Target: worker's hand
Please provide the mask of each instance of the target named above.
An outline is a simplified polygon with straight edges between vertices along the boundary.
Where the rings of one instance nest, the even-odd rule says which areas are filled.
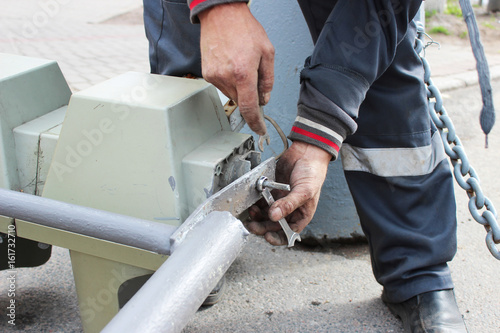
[[[288,244],[286,237],[280,226],[276,221],[283,217],[287,217],[288,222],[292,230],[299,233],[304,229],[311,220],[316,210],[320,195],[320,191],[325,179],[329,163],[333,155],[320,148],[303,142],[295,141],[291,146],[282,156],[277,163],[276,178],[278,182],[290,184],[292,192],[272,191],[275,197],[281,197],[267,210],[262,206],[254,205],[248,211],[253,221],[246,225],[249,231],[258,235],[263,235],[268,242],[273,245],[284,245]]]
[[[202,57],[202,73],[204,78],[218,88],[228,97],[237,102],[241,114],[251,129],[259,135],[263,135],[267,132],[264,120],[259,111],[259,105],[264,105],[268,103],[274,80],[274,48],[269,40],[265,31],[258,21],[252,15],[246,3],[238,2],[214,6],[198,14],[201,26],[200,45]]]

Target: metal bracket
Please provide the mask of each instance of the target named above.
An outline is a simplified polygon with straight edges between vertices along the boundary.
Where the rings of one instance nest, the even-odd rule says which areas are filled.
[[[175,232],[171,236],[170,241],[172,252],[183,241],[188,233],[202,220],[210,213],[214,211],[227,211],[236,217],[243,213],[249,207],[262,198],[262,194],[256,188],[257,181],[263,176],[274,181],[276,164],[276,159],[272,157],[259,165],[212,196],[194,210],[193,212]]]

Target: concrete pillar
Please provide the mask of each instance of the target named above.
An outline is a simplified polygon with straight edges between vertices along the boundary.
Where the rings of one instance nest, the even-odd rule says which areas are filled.
[[[425,3],[425,7],[426,11],[430,12],[435,11],[439,13],[443,13],[445,11],[446,7],[446,0],[426,0]]]

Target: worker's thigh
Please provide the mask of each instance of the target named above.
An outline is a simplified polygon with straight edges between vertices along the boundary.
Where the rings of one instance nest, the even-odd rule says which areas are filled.
[[[144,20],[146,33],[149,43],[149,53],[151,69],[152,73],[159,74],[181,76],[188,74],[192,74],[201,78],[200,30],[199,25],[190,23],[190,11],[186,0],[143,0],[144,6]]]

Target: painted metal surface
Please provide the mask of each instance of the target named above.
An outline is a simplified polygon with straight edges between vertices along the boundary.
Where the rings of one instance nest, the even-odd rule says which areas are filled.
[[[190,212],[194,211],[200,203],[221,189],[221,181],[225,175],[229,164],[236,163],[230,159],[236,155],[242,155],[253,147],[253,140],[250,135],[228,131],[223,131],[218,133],[183,158],[182,163],[182,174],[184,181],[183,186],[187,192],[185,204]],[[250,161],[248,164],[248,171],[250,171]]]
[[[171,238],[172,252],[176,245],[182,243],[188,234],[209,214],[214,211],[225,211],[230,213],[234,216],[238,216],[253,204],[259,200],[262,196],[256,188],[257,181],[264,176],[274,181],[276,161],[275,158],[271,157],[235,181],[212,196],[199,206],[184,222],[175,232]]]
[[[16,222],[16,231],[19,236],[27,239],[68,249],[74,252],[78,252],[88,255],[88,257],[100,257],[102,259],[134,266],[154,271],[159,268],[168,257],[168,255],[160,255],[154,252],[96,238],[68,231],[44,226],[34,223],[17,219]],[[94,278],[94,285],[96,280]]]
[[[99,332],[109,323],[119,310],[120,287],[124,285],[132,285],[135,278],[146,275],[154,274],[154,271],[141,268],[134,265],[129,265],[122,262],[111,261],[99,256],[93,256],[77,251],[70,251],[73,273],[77,290],[79,312],[83,328],[85,333],[92,333]]]
[[[179,290],[189,291],[187,300],[179,300],[185,305],[176,316],[175,327],[183,327],[191,315],[199,306],[203,300],[199,295],[207,295],[242,249],[238,242],[249,234],[239,221],[230,214],[238,215],[260,198],[260,193],[256,188],[257,180],[264,175],[273,180],[276,160],[271,158],[266,161],[225,188],[220,193],[211,197],[195,211],[181,228],[180,237],[171,237],[171,243],[180,254],[168,265],[169,271],[163,274],[179,277],[179,282],[193,281],[192,272],[186,272],[187,276],[179,275],[179,263],[189,266],[191,270],[198,272],[201,266],[208,265],[198,277],[203,279],[204,289],[186,286]],[[176,227],[168,225],[78,206],[32,195],[0,189],[0,214],[34,222],[49,227],[137,247],[164,254],[172,253],[168,248],[161,249]],[[126,272],[125,276],[148,272],[138,268],[96,257],[85,255],[78,251],[71,251],[72,259],[78,262],[74,267],[75,277],[79,282],[86,281],[84,291],[89,297],[98,295],[108,288],[111,280],[115,284],[115,272]],[[90,308],[81,308],[82,320],[92,319],[92,326],[102,326],[112,317],[113,311],[107,307],[97,315]],[[195,257],[193,246],[205,257],[191,264],[183,256]],[[94,266],[87,267],[90,259],[100,262],[102,267],[96,271]],[[178,298],[165,306],[169,313],[172,306],[178,307]],[[164,322],[146,322],[147,326],[161,324],[159,331],[163,331]],[[100,279],[107,282],[104,287],[93,282]],[[211,210],[226,210],[232,212],[212,213]],[[27,230],[41,230],[40,225],[37,229],[32,227]],[[201,280],[195,280],[191,283],[199,284]],[[209,225],[217,223],[217,229]],[[159,280],[164,284],[164,277]],[[166,295],[172,295],[169,290]],[[191,293],[198,293],[196,297]],[[97,272],[101,278],[97,278]]]
[[[249,135],[231,132],[231,127],[215,88],[204,81],[139,73],[127,73],[74,94],[71,98],[45,185],[43,197],[117,213],[163,225],[180,226],[197,206],[204,202],[213,185],[218,162],[225,159],[230,154],[251,140]],[[164,256],[170,252],[146,248],[149,252],[142,250],[137,245],[125,247],[128,242],[125,238],[144,234],[143,230],[132,232],[126,227],[118,227],[116,233],[123,239],[110,241],[98,241],[97,236],[83,237],[76,232],[52,233],[45,227],[32,223],[24,223],[21,227],[23,234],[43,238],[49,244],[71,245],[73,262],[75,281],[79,302],[98,297],[95,293],[108,288],[110,272],[122,266],[129,280],[139,278],[141,273],[133,268],[157,269]],[[98,312],[93,316],[81,316],[84,330],[90,332],[102,330],[112,311],[118,311],[118,305],[114,302],[106,305],[106,314]],[[154,233],[148,237],[153,242],[169,242],[169,236]],[[185,167],[188,155],[200,148],[200,156],[190,159],[191,172]],[[215,137],[221,138],[223,145],[206,145]],[[102,270],[94,279],[88,278],[89,271]],[[96,262],[96,268],[89,267],[88,262]],[[101,258],[97,263],[95,256]]]
[[[53,135],[45,137],[42,150],[42,134],[52,133],[52,130],[63,123],[67,107],[66,105],[56,110],[34,119],[13,129],[15,141],[19,181],[19,188],[22,192],[30,194],[40,194],[44,184],[44,180],[48,171],[48,164],[50,164],[58,137]],[[47,141],[49,138],[53,140],[52,145],[48,146]]]
[[[43,192],[44,187],[50,167],[53,155],[56,148],[60,133],[62,128],[62,124],[61,124],[42,133],[41,134],[39,139],[38,156],[37,166],[36,195],[41,196]]]
[[[0,215],[12,217],[33,222],[50,227],[73,232],[117,243],[124,244],[162,254],[170,254],[170,245],[168,240],[177,227],[168,225],[86,207],[79,206],[10,190],[0,189]]]
[[[24,57],[0,53],[0,90],[0,124],[1,128],[0,135],[2,142],[0,146],[0,157],[2,161],[0,165],[0,187],[16,190],[19,190],[19,180],[17,174],[17,166],[13,129],[18,126],[68,104],[71,94],[70,90],[56,62],[42,59]]]
[[[140,73],[126,73],[74,94],[71,99],[43,192],[45,197],[177,226],[190,214],[186,201],[193,199],[185,185],[182,162],[185,156],[221,131],[230,131],[230,126],[214,87],[202,81]],[[195,206],[206,200],[204,196],[199,198]]]
[[[21,190],[21,185],[18,175],[18,162],[16,158],[16,147],[13,130],[18,126],[59,108],[67,104],[70,98],[71,92],[56,62],[47,60],[0,53],[0,101],[0,182],[0,187],[15,190]],[[8,233],[7,226],[13,223],[12,219],[0,216],[0,232]]]
[[[175,250],[169,258],[101,332],[108,333],[137,332],[159,333],[170,332],[180,332],[200,306],[211,291],[241,251],[249,234],[240,221],[227,212],[212,212],[204,217],[186,236],[175,244]]]
[[[242,153],[239,148],[249,149],[253,142],[249,135],[231,132],[231,127],[214,87],[204,81],[137,73],[127,73],[72,95],[43,192],[44,197],[79,205],[113,212],[148,221],[154,225],[177,226],[187,219],[195,208],[207,199],[206,189],[210,193],[219,170],[217,166],[236,150],[238,155]],[[42,235],[46,243],[71,243],[73,268],[77,292],[80,304],[108,287],[112,270],[126,271],[128,280],[139,278],[142,273],[134,268],[157,269],[157,263],[164,259],[168,251],[129,243],[126,238],[145,234],[143,229],[131,232],[129,227],[121,225],[113,232],[122,238],[98,242],[99,235],[93,234],[90,238],[81,236],[84,232],[51,233],[49,229],[33,223],[23,223],[22,230],[25,235]],[[81,316],[84,330],[90,332],[101,330],[112,311],[117,311],[118,307],[114,302],[106,305],[106,314],[97,312],[92,316]],[[170,242],[169,235],[153,233],[144,237],[146,243]],[[237,162],[231,172],[240,175],[242,169]],[[241,212],[261,197],[256,194],[254,200],[237,211]],[[101,272],[92,279],[87,276],[97,269]],[[219,144],[209,144],[214,137],[220,139]],[[250,191],[240,191],[240,195],[245,198]],[[88,262],[95,262],[97,266],[94,270]],[[252,166],[259,164],[250,156]],[[124,244],[133,246],[123,251]],[[225,210],[227,206],[219,205],[220,210]],[[274,168],[269,176],[274,177]],[[151,251],[146,254],[141,248]],[[231,156],[226,164],[231,164]]]

